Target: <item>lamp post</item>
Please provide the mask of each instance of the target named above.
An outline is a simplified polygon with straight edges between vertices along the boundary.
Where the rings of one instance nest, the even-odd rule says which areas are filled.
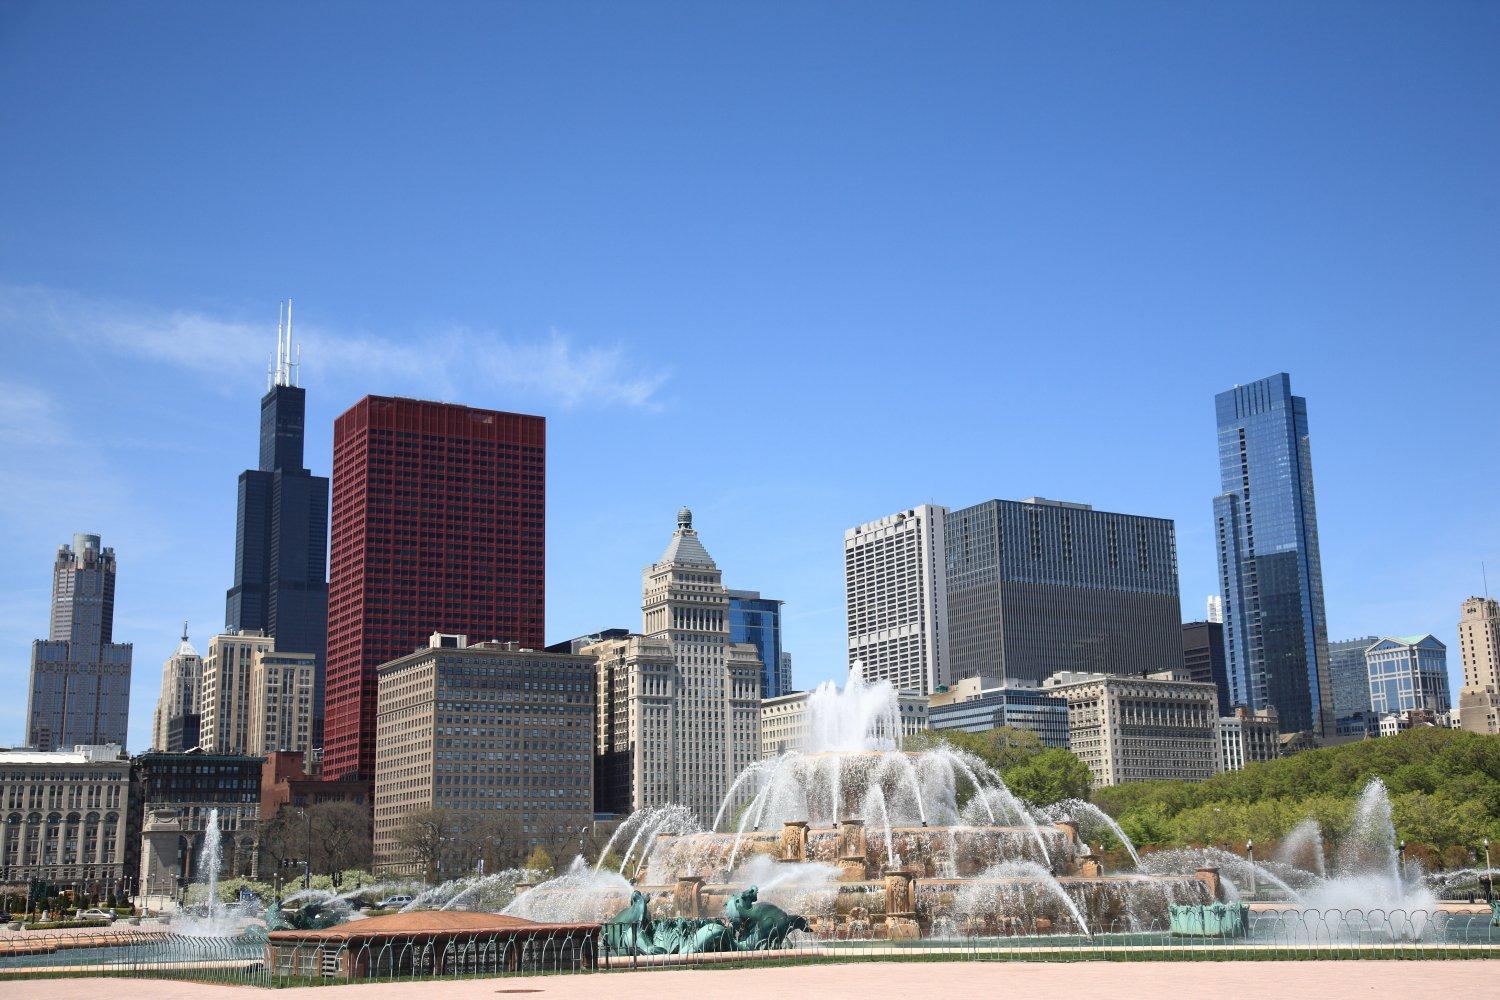
[[[1405,858],[1407,847],[1407,842],[1403,839],[1399,841],[1398,850],[1399,850],[1397,870],[1398,881],[1404,881],[1405,871]]]
[[[1253,852],[1254,848],[1253,839],[1247,839],[1245,847],[1250,867],[1249,875],[1250,879],[1250,894],[1252,899],[1257,895],[1257,889],[1256,872]]]

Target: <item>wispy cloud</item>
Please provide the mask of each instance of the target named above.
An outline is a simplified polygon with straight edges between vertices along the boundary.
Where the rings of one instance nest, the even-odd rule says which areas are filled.
[[[297,323],[297,335],[319,383],[376,382],[451,398],[479,386],[502,390],[566,408],[610,406],[652,411],[661,407],[660,391],[669,378],[668,370],[642,363],[619,345],[578,344],[557,329],[535,338],[515,338],[493,330],[459,327],[414,332],[398,340],[320,323]],[[176,367],[238,386],[265,373],[272,336],[270,324],[182,309],[162,309],[94,299],[34,286],[0,285],[0,331],[38,333]]]

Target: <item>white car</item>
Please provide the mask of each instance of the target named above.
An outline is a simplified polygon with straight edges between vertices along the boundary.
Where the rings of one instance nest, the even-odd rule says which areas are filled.
[[[406,895],[393,895],[377,903],[376,906],[379,909],[399,909],[407,905],[413,901],[413,897]]]
[[[116,918],[116,914],[111,911],[98,908],[84,910],[77,913],[77,920],[102,920],[113,922]]]

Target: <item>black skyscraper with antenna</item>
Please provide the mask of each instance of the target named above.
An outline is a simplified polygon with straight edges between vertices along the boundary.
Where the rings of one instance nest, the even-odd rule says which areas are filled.
[[[317,655],[313,735],[314,746],[321,746],[327,630],[327,557],[329,478],[313,475],[304,466],[305,389],[296,384],[300,353],[292,351],[291,302],[279,320],[276,357],[268,372],[268,389],[261,401],[260,468],[242,471],[238,483],[234,584],[226,594],[226,627],[231,631],[257,629],[275,638],[277,651],[311,653]]]

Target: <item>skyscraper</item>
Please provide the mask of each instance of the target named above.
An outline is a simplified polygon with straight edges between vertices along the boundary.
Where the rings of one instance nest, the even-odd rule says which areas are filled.
[[[1289,375],[1281,373],[1216,395],[1221,491],[1214,504],[1231,702],[1253,709],[1276,707],[1283,732],[1316,731],[1331,736],[1335,730],[1306,404],[1305,399],[1291,394]]]
[[[889,680],[898,690],[927,695],[949,683],[947,623],[948,619],[944,556],[947,509],[937,505],[922,505],[846,530],[844,541],[846,588],[847,645],[850,669],[859,662],[866,680]]]
[[[40,751],[69,750],[76,745],[127,744],[132,645],[112,642],[116,565],[113,548],[101,548],[99,535],[75,533],[72,546],[60,546],[54,563],[49,638],[33,642],[28,705],[26,743]]]
[[[1396,713],[1420,710],[1437,715],[1448,712],[1450,705],[1447,671],[1446,646],[1431,634],[1399,637],[1383,637],[1364,651],[1368,669],[1371,710],[1378,714]]]
[[[1367,636],[1329,643],[1329,667],[1335,718],[1344,719],[1359,713],[1371,712],[1369,671],[1364,652],[1377,642],[1379,637]]]
[[[1021,501],[991,500],[947,514],[945,527],[947,635],[947,666],[952,679],[980,676],[988,687],[1039,682],[1061,670],[1137,676],[1182,667],[1183,655],[1174,526],[1170,519],[1094,511],[1089,505],[1034,498]]]
[[[1229,696],[1223,626],[1221,622],[1205,621],[1184,623],[1181,627],[1184,667],[1192,681],[1213,683],[1218,693],[1218,709],[1221,717],[1232,714],[1232,706]]]
[[[759,759],[760,710],[762,669],[755,647],[731,640],[728,616],[729,597],[719,569],[698,538],[689,508],[678,511],[677,527],[661,559],[643,570],[643,641],[669,647],[674,664],[675,712],[673,739],[675,801],[690,806],[704,823],[711,823],[717,808],[737,774]]]
[[[789,688],[783,690],[781,665],[782,653],[781,620],[782,601],[762,597],[758,591],[727,590],[728,598],[728,622],[731,642],[749,644],[755,647],[762,664],[762,698],[773,698],[789,692]]]
[[[259,468],[242,471],[238,483],[234,581],[226,596],[226,633],[257,632],[275,639],[278,651],[312,653],[316,660],[313,744],[321,745],[328,611],[327,559],[329,480],[303,468],[306,390],[295,384],[297,367],[292,348],[291,305],[287,304],[285,324],[279,324],[276,356],[261,403]]]
[[[1466,731],[1489,734],[1500,733],[1500,602],[1487,597],[1471,597],[1463,602],[1458,626],[1459,642],[1463,666],[1463,684],[1459,697],[1461,727]]]
[[[181,639],[174,653],[164,663],[160,694],[153,718],[153,737],[151,749],[169,752],[181,752],[192,747],[180,744],[189,732],[194,734],[193,746],[197,745],[196,737],[200,707],[203,661],[189,640],[186,621]],[[189,716],[195,717],[195,722],[186,722]]]
[[[528,648],[542,648],[544,616],[545,420],[541,417],[399,398],[366,396],[335,422],[324,774],[373,776],[378,666],[423,647],[432,633],[465,634],[475,641],[515,641]]]

